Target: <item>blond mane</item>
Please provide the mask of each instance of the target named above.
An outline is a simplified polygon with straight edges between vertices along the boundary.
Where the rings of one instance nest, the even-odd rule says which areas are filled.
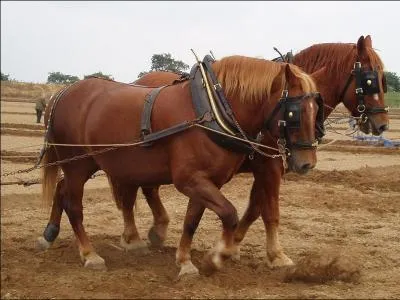
[[[282,91],[286,81],[284,69],[286,64],[273,62],[263,59],[240,56],[229,56],[217,61],[213,65],[213,69],[224,89],[226,95],[228,99],[239,94],[239,98],[242,103],[260,103],[265,97],[270,98],[272,86],[275,79],[280,76]],[[310,76],[304,73],[301,69],[294,65],[290,65],[292,72],[299,81],[305,93],[315,91],[315,84]]]
[[[311,73],[325,66],[333,75],[347,73],[352,69],[357,57],[357,48],[355,43],[323,43],[314,45],[303,50],[294,56],[293,63],[302,67],[304,71]],[[376,52],[371,48],[366,48],[366,50],[371,66],[379,70],[383,70],[384,66],[382,61]]]

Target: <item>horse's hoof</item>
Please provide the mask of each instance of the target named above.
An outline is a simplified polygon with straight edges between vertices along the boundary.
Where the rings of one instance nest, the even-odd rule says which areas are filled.
[[[121,238],[120,245],[126,250],[124,251],[129,251],[136,252],[141,254],[145,254],[149,253],[149,250],[146,243],[142,240],[131,241],[130,243],[127,243],[122,235]]]
[[[191,261],[189,261],[184,263],[183,264],[182,262],[180,271],[178,275],[178,279],[181,279],[182,277],[191,276],[195,276],[199,275],[199,270],[195,267]]]
[[[97,270],[106,270],[105,260],[101,257],[95,253],[92,253],[84,257],[84,267],[88,269]]]
[[[277,255],[276,254],[275,258],[271,260],[267,254],[266,262],[267,266],[271,269],[286,267],[293,266],[294,264],[292,260],[286,255],[283,253],[281,253]]]
[[[214,273],[218,270],[222,268],[222,262],[221,255],[217,254],[219,253],[212,252],[214,253],[208,253],[203,260],[202,265],[202,269],[205,275],[208,276],[212,275]]]
[[[152,246],[157,247],[162,247],[164,242],[165,238],[161,237],[157,232],[155,229],[154,225],[149,231],[148,234],[148,239],[149,239]]]
[[[241,261],[240,260],[240,249],[238,245],[237,247],[232,253],[231,257],[232,261],[237,262]]]
[[[50,248],[52,244],[52,243],[47,241],[43,236],[42,236],[38,238],[36,242],[36,248],[39,250],[44,251]]]

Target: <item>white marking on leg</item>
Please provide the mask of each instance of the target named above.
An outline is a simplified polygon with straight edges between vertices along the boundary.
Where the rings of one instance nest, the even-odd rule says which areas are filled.
[[[193,264],[190,260],[181,263],[181,267],[180,271],[178,275],[178,278],[180,278],[185,275],[199,275],[199,271]]]
[[[52,244],[52,243],[47,241],[43,236],[41,236],[37,239],[36,244],[36,248],[40,250],[44,251],[50,248]]]
[[[105,260],[96,253],[94,252],[92,252],[85,256],[84,257],[81,253],[81,259],[83,256],[84,263],[84,267],[89,269],[100,270],[106,270]]]
[[[240,261],[240,245],[236,245],[236,246],[233,251],[231,258],[233,261],[238,262]]]
[[[273,268],[294,265],[293,261],[286,255],[285,255],[279,242],[278,231],[278,226],[274,225],[267,226],[267,253],[266,262],[269,268]]]
[[[144,251],[148,250],[146,242],[145,242],[142,240],[138,240],[132,241],[128,243],[125,240],[123,236],[121,236],[121,240],[120,243],[123,248],[127,251],[142,250]]]

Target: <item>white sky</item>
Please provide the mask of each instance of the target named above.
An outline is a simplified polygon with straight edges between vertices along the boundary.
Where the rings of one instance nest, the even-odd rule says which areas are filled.
[[[237,54],[272,59],[278,55],[271,47],[276,46],[282,53],[291,50],[295,53],[313,44],[327,42],[356,42],[360,35],[371,35],[373,44],[384,62],[387,70],[400,74],[400,25],[399,17],[400,2],[367,1],[347,2],[342,1],[332,2],[297,2],[227,2],[81,2],[47,2],[43,1],[21,2],[13,2],[1,1],[1,71],[20,81],[37,82],[46,82],[49,72],[59,72],[80,77],[99,71],[111,75],[118,81],[131,82],[137,78],[138,72],[150,70],[152,54],[169,53],[176,59],[182,60],[191,66],[195,63],[190,47],[194,49],[201,58],[211,49],[217,58]]]

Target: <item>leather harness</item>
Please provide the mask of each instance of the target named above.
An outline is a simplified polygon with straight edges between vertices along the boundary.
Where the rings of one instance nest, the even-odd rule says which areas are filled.
[[[185,76],[177,81],[178,83],[189,79],[191,86],[192,103],[197,117],[196,122],[201,122],[208,128],[234,136],[242,138],[243,132],[235,118],[231,107],[225,96],[221,85],[218,81],[211,67],[214,60],[210,55],[206,55],[202,62],[197,63],[192,67],[189,78]],[[316,142],[300,141],[291,143],[288,130],[291,128],[300,128],[300,123],[301,101],[306,98],[311,97],[316,97],[319,107],[317,116],[316,133],[318,142],[324,134],[324,127],[323,123],[324,113],[322,99],[318,93],[311,93],[296,97],[288,97],[287,89],[283,92],[283,96],[264,125],[269,129],[271,121],[275,114],[280,113],[283,119],[278,122],[280,129],[280,135],[279,140],[290,147],[305,148],[314,148],[317,144]],[[142,140],[148,142],[143,146],[150,146],[152,141],[168,136],[187,129],[193,122],[185,122],[154,133],[151,130],[151,112],[155,101],[159,93],[165,86],[152,90],[146,97],[143,109],[141,123],[141,136]],[[212,140],[222,147],[235,152],[249,154],[254,152],[254,148],[246,142],[240,141],[227,136],[223,136],[216,133],[207,131],[207,133]],[[205,80],[207,80],[211,87],[212,96],[215,100],[214,103],[207,93]],[[246,140],[257,141],[256,138],[244,136]],[[204,78],[200,68],[203,67],[206,77]],[[297,118],[296,122],[292,121]]]
[[[362,71],[361,64],[358,60],[354,65],[354,69],[352,70],[343,90],[340,95],[340,102],[344,102],[344,97],[354,75],[356,83],[356,87],[355,91],[357,100],[357,110],[360,114],[360,117],[363,122],[366,122],[369,114],[382,113],[388,113],[388,106],[380,107],[374,107],[370,108],[365,106],[364,96],[376,94],[380,92],[379,80],[378,74],[376,70],[370,71]],[[382,84],[383,86],[383,92],[386,93],[387,92],[386,79],[384,75]]]

